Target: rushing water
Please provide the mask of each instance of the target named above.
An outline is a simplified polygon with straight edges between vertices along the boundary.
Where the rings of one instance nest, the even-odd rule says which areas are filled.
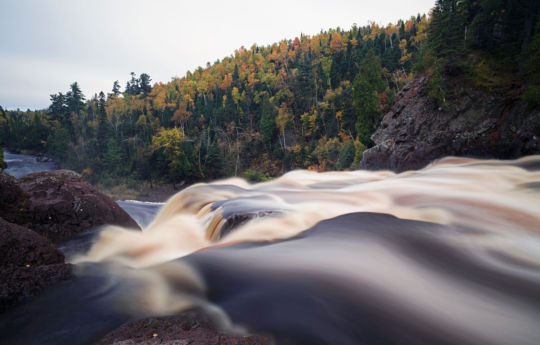
[[[146,202],[135,200],[116,200],[117,204],[129,214],[138,224],[142,228],[146,227],[150,224],[164,204],[165,203],[151,202]]]
[[[448,158],[421,170],[402,173],[360,171],[324,173],[295,171],[269,182],[251,185],[239,178],[191,186],[170,199],[157,216],[141,233],[113,226],[104,230],[90,250],[74,259],[78,272],[78,279],[51,290],[15,310],[0,320],[0,337],[7,344],[90,344],[109,330],[128,320],[149,316],[174,314],[196,306],[206,310],[222,328],[234,332],[268,332],[281,344],[540,344],[540,166],[540,155],[513,161],[487,161],[457,158]]]
[[[38,157],[33,155],[15,154],[3,149],[4,159],[8,165],[8,168],[3,171],[17,178],[19,178],[28,174],[36,172],[47,171],[58,169],[58,165],[54,162],[50,161],[39,161]]]

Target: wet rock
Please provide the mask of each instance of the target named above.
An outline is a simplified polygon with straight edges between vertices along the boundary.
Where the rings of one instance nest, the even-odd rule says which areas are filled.
[[[118,225],[130,228],[139,229],[137,223],[111,199],[98,191],[80,177],[77,173],[66,170],[58,170],[29,174],[19,179],[16,184],[20,189],[25,200],[15,210],[11,210],[15,222],[31,229],[49,239],[56,244],[63,243],[77,234],[98,226],[108,224]]]
[[[361,167],[369,170],[388,169],[398,172],[422,168],[434,160],[447,156],[463,156],[485,158],[511,159],[526,155],[540,153],[540,142],[537,137],[540,132],[540,109],[532,110],[527,108],[525,103],[513,92],[508,92],[503,95],[491,94],[466,86],[461,82],[449,79],[447,85],[454,85],[448,93],[447,101],[450,106],[446,109],[437,109],[427,95],[429,76],[418,75],[403,88],[395,105],[383,118],[372,138],[375,145],[364,152]]]
[[[64,263],[64,255],[54,247],[51,242],[33,231],[6,221],[0,217],[0,278],[0,312],[3,312],[25,298],[36,294],[52,284],[71,278],[71,266]]]
[[[200,311],[191,310],[176,316],[156,318],[151,318],[134,322],[128,323],[110,333],[94,345],[124,345],[147,344],[186,345],[267,345],[273,344],[271,336],[257,335],[252,335],[248,336],[227,334],[219,331],[210,318]]]
[[[25,193],[22,190],[18,185],[16,179],[10,175],[4,173],[0,173],[0,216],[7,220],[17,223],[17,219],[20,218],[18,214],[21,209],[24,209],[25,202],[29,196]]]

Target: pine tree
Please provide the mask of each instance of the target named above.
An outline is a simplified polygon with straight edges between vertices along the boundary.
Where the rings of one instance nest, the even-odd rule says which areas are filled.
[[[355,79],[353,85],[353,105],[356,110],[357,115],[356,128],[358,139],[364,144],[369,143],[371,135],[373,132],[376,120],[379,113],[378,92],[382,91],[384,84],[381,77],[381,67],[379,58],[375,54],[374,50],[370,49],[361,64],[359,70],[359,74]]]
[[[112,92],[114,96],[119,96],[121,92],[120,91],[120,85],[118,81],[119,80],[116,80],[113,85]]]
[[[148,74],[144,73],[142,73],[139,78],[139,91],[145,95],[146,95],[150,92],[152,88],[150,84],[151,80],[150,76]]]
[[[78,115],[84,106],[84,102],[85,98],[77,82],[75,82],[70,85],[70,91],[67,92],[66,97],[66,104],[70,112],[74,113]]]
[[[100,91],[97,103],[98,123],[98,127],[96,141],[97,153],[99,157],[103,158],[107,148],[107,144],[109,136],[109,124],[107,118],[106,111],[105,106],[106,108],[106,102],[104,93]]]
[[[1,172],[5,169],[6,169],[8,165],[7,164],[4,160],[4,157],[3,150],[0,149],[0,172]]]
[[[260,131],[265,145],[268,151],[271,151],[272,141],[275,135],[276,131],[275,115],[272,104],[271,104],[267,95],[265,95],[263,99],[261,108]]]

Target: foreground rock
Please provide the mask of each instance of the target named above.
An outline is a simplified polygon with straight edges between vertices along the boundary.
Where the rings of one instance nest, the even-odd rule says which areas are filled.
[[[449,93],[447,100],[449,106],[446,110],[436,108],[427,95],[429,76],[418,75],[396,96],[399,100],[385,116],[372,138],[375,146],[364,152],[361,167],[365,169],[389,169],[397,172],[421,168],[436,159],[448,156],[461,156],[508,159],[540,153],[540,110],[531,111],[519,97],[519,90],[498,94],[488,94],[471,87],[463,86],[463,82],[451,81],[447,83],[457,85]]]
[[[196,311],[189,311],[177,316],[172,317],[152,318],[126,324],[110,333],[94,345],[124,345],[147,344],[184,345],[267,345],[273,344],[272,338],[268,336],[255,335],[253,336],[242,336],[225,334],[218,331],[207,316],[200,312]]]
[[[0,217],[0,313],[6,310],[27,297],[34,295],[53,284],[71,278],[71,266],[64,263],[64,255],[54,247],[52,243],[33,231],[6,221]]]
[[[75,235],[100,225],[109,224],[138,229],[137,223],[110,198],[99,192],[74,172],[66,170],[57,170],[30,174],[16,180],[4,174],[0,178],[0,192],[6,196],[0,205],[0,215],[5,219],[33,230],[57,244],[63,243]]]

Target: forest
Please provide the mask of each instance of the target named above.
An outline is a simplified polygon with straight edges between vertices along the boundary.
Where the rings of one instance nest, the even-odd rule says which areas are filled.
[[[88,181],[108,186],[123,183],[135,187],[143,180],[152,183],[188,183],[230,176],[242,176],[252,181],[265,180],[296,168],[322,171],[355,169],[362,158],[362,152],[372,145],[370,138],[384,113],[392,107],[400,89],[419,72],[430,76],[430,97],[435,108],[446,107],[446,94],[453,91],[447,83],[448,76],[461,76],[464,82],[489,92],[500,92],[519,84],[521,96],[532,107],[540,106],[540,3],[535,0],[437,0],[430,14],[417,16],[384,26],[374,23],[360,27],[330,29],[311,36],[305,35],[266,46],[241,47],[228,56],[165,83],[152,83],[151,75],[131,73],[131,78],[123,88],[117,81],[112,83],[112,89],[86,98],[78,82],[73,82],[66,91],[50,95],[50,108],[41,110],[6,110],[0,107],[0,145],[16,151],[22,150],[49,155],[64,167],[81,173]]]

